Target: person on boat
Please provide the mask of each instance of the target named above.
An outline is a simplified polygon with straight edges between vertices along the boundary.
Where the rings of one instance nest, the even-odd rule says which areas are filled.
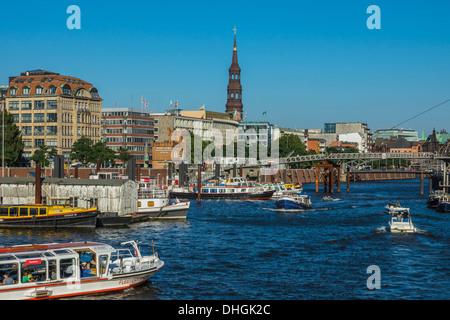
[[[407,210],[405,210],[402,215],[403,220],[406,221],[404,220],[409,218],[409,214]]]
[[[22,283],[31,282],[33,282],[34,281],[32,275],[29,273],[27,273],[23,275],[22,278]]]
[[[4,275],[4,279],[2,283],[4,285],[9,285],[14,283],[13,279],[11,278],[10,277],[9,273],[7,273]]]

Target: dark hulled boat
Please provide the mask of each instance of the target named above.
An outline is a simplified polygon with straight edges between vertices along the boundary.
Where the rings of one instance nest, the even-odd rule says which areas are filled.
[[[97,216],[99,213],[96,207],[88,209],[58,205],[23,204],[25,205],[0,205],[0,228],[55,228],[70,227],[91,228],[95,228],[97,223]]]

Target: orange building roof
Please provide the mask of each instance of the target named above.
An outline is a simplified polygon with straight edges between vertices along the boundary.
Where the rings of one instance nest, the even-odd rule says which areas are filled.
[[[56,87],[55,95],[63,95],[63,88],[70,89],[70,95],[75,96],[79,89],[84,89],[92,93],[97,93],[93,98],[99,99],[98,90],[90,83],[75,77],[60,75],[60,74],[38,69],[40,70],[28,71],[23,73],[19,76],[9,78],[9,85],[8,96],[11,88],[16,88],[17,90],[16,96],[22,95],[23,88],[30,88],[29,95],[36,95],[36,88],[41,87],[43,90],[42,95],[48,94],[50,87]]]

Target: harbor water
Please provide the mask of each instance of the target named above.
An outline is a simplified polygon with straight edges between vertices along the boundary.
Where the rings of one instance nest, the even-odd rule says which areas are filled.
[[[72,298],[80,299],[185,300],[245,300],[260,299],[264,300],[381,299],[419,299],[436,300],[449,299],[450,249],[450,215],[426,208],[426,196],[420,196],[420,180],[401,180],[351,184],[349,193],[341,185],[343,192],[331,195],[341,201],[323,202],[323,193],[314,194],[314,185],[304,185],[304,192],[311,194],[313,210],[278,212],[273,201],[204,201],[200,204],[193,200],[186,221],[145,222],[118,229],[101,228],[94,230],[0,230],[0,245],[77,241],[99,241],[115,246],[121,241],[140,240],[143,254],[152,254],[152,242],[166,266],[145,285],[118,293]],[[404,206],[411,208],[411,215],[418,232],[411,234],[392,234],[388,229],[389,215],[384,212],[384,205],[398,201]],[[379,267],[379,289],[369,289],[367,284],[372,272],[370,266]]]

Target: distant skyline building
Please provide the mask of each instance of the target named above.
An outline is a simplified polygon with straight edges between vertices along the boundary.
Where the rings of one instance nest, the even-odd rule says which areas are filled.
[[[373,132],[373,138],[374,142],[377,138],[386,139],[391,139],[391,137],[396,140],[398,138],[403,138],[410,142],[415,141],[419,141],[418,134],[418,132],[414,130],[408,129],[410,130],[404,129],[380,129]]]
[[[234,45],[233,50],[232,63],[229,69],[229,82],[227,88],[227,94],[226,113],[232,114],[232,119],[238,121],[242,121],[243,115],[242,91],[241,78],[241,68],[239,67],[237,54],[236,37],[236,27],[234,30]]]

